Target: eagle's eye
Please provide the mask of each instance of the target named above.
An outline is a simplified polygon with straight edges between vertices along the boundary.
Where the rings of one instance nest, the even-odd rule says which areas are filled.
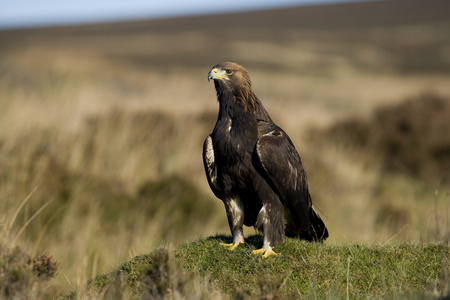
[[[225,71],[226,75],[232,75],[233,73],[233,71],[229,69],[228,69],[226,70]]]

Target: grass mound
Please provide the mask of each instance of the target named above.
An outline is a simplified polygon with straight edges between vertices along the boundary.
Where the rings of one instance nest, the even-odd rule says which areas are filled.
[[[384,170],[395,173],[400,173],[435,185],[446,177],[450,171],[450,123],[448,119],[450,112],[450,99],[431,93],[426,93],[419,96],[407,99],[398,105],[382,107],[376,110],[370,119],[352,118],[336,123],[322,134],[325,139],[340,143],[346,147],[354,147],[365,153],[369,153],[380,160]]]
[[[358,244],[338,245],[317,244],[286,238],[285,243],[275,250],[284,256],[264,259],[246,253],[246,247],[253,249],[260,247],[262,243],[262,237],[258,235],[248,237],[248,246],[241,246],[232,252],[218,242],[229,242],[231,238],[219,235],[184,244],[173,251],[158,249],[147,255],[138,256],[122,265],[115,271],[98,277],[89,284],[86,294],[100,298],[122,299],[124,295],[135,298],[159,298],[181,296],[198,299],[208,297],[213,293],[218,297],[230,297],[234,299],[277,299],[346,297],[357,298],[392,296],[441,296],[450,295],[448,263],[450,258],[450,247],[436,244],[362,245]],[[76,297],[75,293],[67,298]]]
[[[124,263],[116,270],[108,274],[98,276],[88,284],[86,290],[79,293],[74,292],[62,298],[65,299],[154,299],[210,299],[214,293],[215,295],[214,299],[220,299],[220,293],[211,285],[207,281],[203,281],[200,277],[185,272],[181,267],[178,261],[174,259],[167,249],[161,248],[155,250],[151,253],[137,256],[130,261]]]

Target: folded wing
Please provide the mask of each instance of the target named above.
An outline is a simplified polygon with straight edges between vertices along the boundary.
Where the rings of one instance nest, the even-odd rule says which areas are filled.
[[[298,236],[303,239],[320,241],[328,238],[328,232],[323,222],[317,213],[313,209],[308,187],[306,172],[302,161],[291,140],[285,132],[278,128],[261,136],[257,142],[255,151],[256,155],[254,163],[259,172],[277,193],[284,206],[290,213],[291,224],[287,224],[287,234],[293,236]]]

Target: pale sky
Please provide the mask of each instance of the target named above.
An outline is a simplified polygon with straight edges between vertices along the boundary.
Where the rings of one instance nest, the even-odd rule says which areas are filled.
[[[27,27],[92,23],[98,23],[108,21],[117,21],[178,16],[199,15],[203,14],[229,12],[282,7],[339,2],[364,1],[365,0],[276,0],[193,0],[189,1],[173,0],[158,1],[146,0],[76,0],[72,1],[52,0],[0,0],[0,29]]]

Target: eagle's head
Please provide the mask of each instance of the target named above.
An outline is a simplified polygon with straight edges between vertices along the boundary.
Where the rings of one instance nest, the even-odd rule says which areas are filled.
[[[250,77],[248,73],[245,68],[240,65],[236,63],[230,62],[224,62],[216,65],[209,71],[208,76],[208,80],[214,80],[215,86],[219,100],[221,95],[229,94],[233,94],[237,98],[238,98],[245,103],[250,103],[253,107],[253,103],[256,97],[253,92]]]

